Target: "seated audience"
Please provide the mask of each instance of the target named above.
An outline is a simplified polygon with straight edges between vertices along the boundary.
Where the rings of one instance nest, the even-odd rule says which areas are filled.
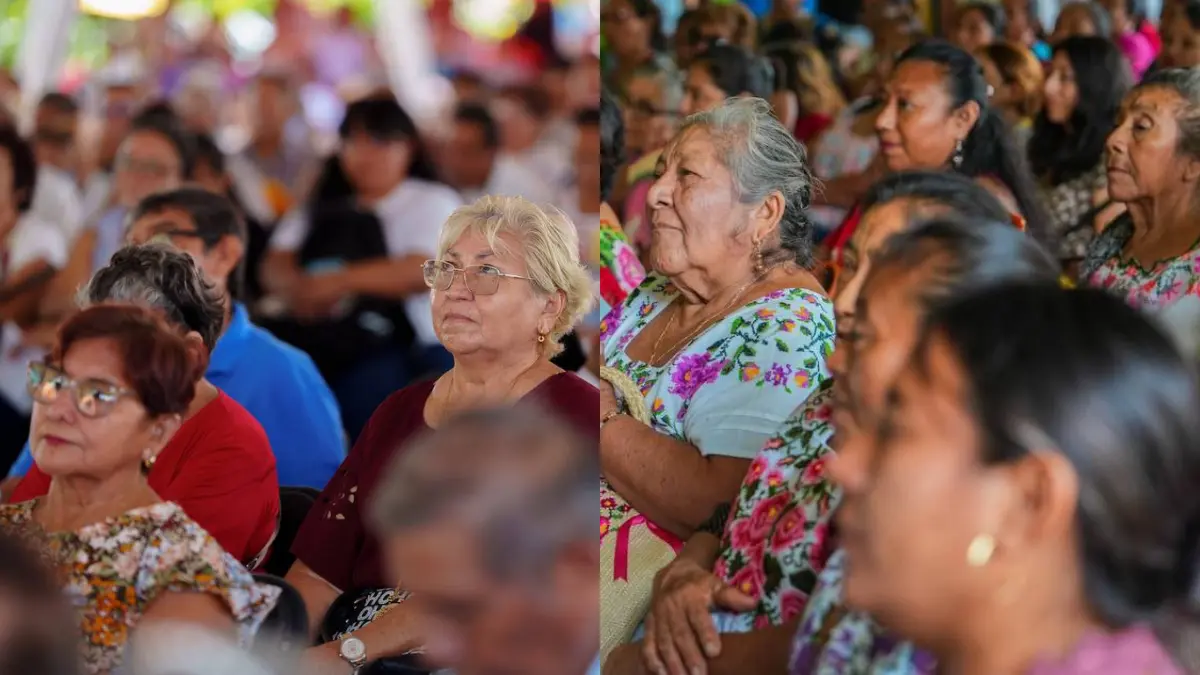
[[[1200,396],[1192,366],[1142,314],[1095,290],[1064,291],[1054,284],[1020,284],[988,289],[944,304],[922,322],[909,302],[886,290],[873,298],[868,311],[894,334],[897,325],[914,338],[915,347],[894,353],[903,366],[891,377],[863,368],[871,383],[851,395],[845,411],[863,428],[841,443],[827,470],[844,494],[837,521],[846,559],[843,597],[847,608],[867,615],[926,650],[922,672],[1076,675],[1091,673],[1182,675],[1200,667],[1195,650],[1195,593],[1200,470]],[[888,283],[873,274],[867,285]],[[1103,433],[1094,433],[1096,420],[1103,420]],[[898,649],[892,636],[884,649]]]
[[[380,540],[367,528],[364,516],[385,469],[405,441],[465,410],[506,405],[517,401],[538,402],[581,432],[594,438],[599,396],[595,387],[551,364],[561,340],[592,304],[591,283],[578,258],[578,241],[574,228],[562,217],[516,197],[486,197],[454,212],[443,228],[435,259],[423,266],[427,282],[433,290],[433,323],[439,338],[454,357],[454,368],[435,381],[416,383],[392,395],[380,406],[338,472],[321,495],[299,533],[292,549],[298,560],[286,577],[304,597],[310,617],[327,643],[313,649],[312,662],[338,665],[345,636],[362,641],[369,659],[400,654],[421,645],[422,628],[404,603],[372,622],[381,607],[404,600],[406,593],[394,594],[398,579],[384,571]]]
[[[195,383],[196,390],[178,428],[148,471],[148,486],[164,498],[178,504],[226,550],[253,569],[264,557],[276,530],[279,513],[279,487],[271,447],[261,426],[243,407],[203,377]],[[190,256],[163,245],[149,245],[119,250],[109,265],[98,272],[79,296],[83,305],[116,302],[149,307],[165,315],[173,325],[196,335],[211,354],[221,333],[224,315],[221,297],[205,279]],[[47,494],[53,474],[37,463],[39,454],[36,439],[30,441],[34,463],[8,500],[17,503]]]
[[[1162,34],[1163,46],[1156,66],[1163,69],[1178,68],[1192,68],[1200,66],[1200,0],[1186,0],[1177,4],[1174,11],[1168,12],[1164,9],[1162,20]]]
[[[178,505],[161,498],[147,481],[147,475],[178,430],[195,397],[207,357],[203,344],[170,325],[151,309],[129,305],[101,305],[82,310],[64,323],[49,359],[29,366],[29,391],[35,402],[31,434],[35,460],[51,479],[47,491],[37,499],[0,507],[0,528],[34,542],[57,571],[64,592],[78,611],[85,673],[110,673],[120,668],[126,644],[139,626],[171,621],[200,624],[237,634],[247,645],[275,602],[279,589],[256,584],[250,573]]]
[[[1127,210],[1094,239],[1081,266],[1080,281],[1112,292],[1135,306],[1150,309],[1167,307],[1184,297],[1200,295],[1200,220],[1195,219],[1197,196],[1200,192],[1200,129],[1192,122],[1200,110],[1200,71],[1175,69],[1152,73],[1126,97],[1116,127],[1108,137],[1106,160],[1109,198],[1125,204]]]
[[[453,668],[462,673],[510,672],[525,675],[583,675],[598,650],[598,541],[593,535],[599,472],[594,435],[585,436],[533,407],[470,412],[446,420],[443,427],[408,444],[385,474],[371,510],[373,528],[383,539],[389,567],[413,595],[409,602],[415,622],[427,628],[423,661],[436,668]]]
[[[78,104],[68,95],[52,91],[41,98],[35,112],[32,143],[38,166],[37,188],[33,196],[32,211],[45,221],[58,227],[67,239],[73,238],[84,219],[82,194],[76,181],[79,160],[77,145],[79,110]]]
[[[996,42],[984,46],[974,53],[981,66],[991,92],[990,102],[1002,116],[1011,129],[1015,145],[1019,152],[1026,152],[1033,129],[1033,122],[1041,107],[1045,75],[1045,68],[1031,50],[1023,46],[1005,42]]]
[[[536,203],[551,202],[554,196],[545,180],[511,157],[501,155],[499,131],[496,121],[486,106],[476,103],[462,103],[455,109],[453,131],[442,155],[441,165],[448,183],[458,191],[464,202],[472,202],[485,195],[520,196]]]

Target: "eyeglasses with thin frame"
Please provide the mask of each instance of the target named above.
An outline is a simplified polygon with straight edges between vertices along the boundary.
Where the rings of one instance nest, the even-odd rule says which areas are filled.
[[[530,277],[506,273],[491,265],[478,265],[461,268],[445,260],[428,260],[421,265],[425,282],[432,290],[447,291],[452,285],[456,276],[462,274],[468,290],[477,295],[490,295],[496,293],[502,278],[530,280]]]
[[[75,407],[82,416],[89,418],[98,418],[107,415],[122,397],[136,396],[134,392],[104,380],[89,379],[77,380],[70,377],[59,369],[42,362],[31,362],[28,368],[26,389],[31,398],[36,402],[43,405],[52,405],[64,391],[69,392]]]

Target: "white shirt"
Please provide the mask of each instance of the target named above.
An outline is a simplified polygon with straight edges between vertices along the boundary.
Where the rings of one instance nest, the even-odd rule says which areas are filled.
[[[62,231],[68,240],[73,239],[77,233],[83,221],[84,212],[82,194],[69,174],[55,168],[44,166],[38,170],[37,181],[30,210],[43,220],[56,226]]]
[[[398,257],[413,255],[435,257],[442,226],[454,210],[462,205],[462,200],[454,190],[442,184],[409,178],[376,204],[373,210],[383,225],[383,233],[389,256]],[[411,294],[404,302],[407,316],[415,332],[418,343],[427,346],[439,343],[432,322],[431,295],[427,290]],[[301,248],[311,226],[305,212],[293,211],[278,224],[270,240],[270,249],[296,253]]]
[[[521,163],[509,156],[497,156],[492,170],[485,185],[480,188],[470,188],[459,190],[465,202],[471,203],[485,195],[519,196],[538,204],[552,203],[556,192],[554,186]]]

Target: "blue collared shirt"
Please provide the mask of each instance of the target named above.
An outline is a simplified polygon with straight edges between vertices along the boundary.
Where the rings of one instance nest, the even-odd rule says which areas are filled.
[[[244,306],[239,303],[234,306],[230,322],[211,355],[206,377],[209,381],[247,409],[264,428],[276,457],[280,486],[303,486],[322,489],[346,456],[345,436],[336,400],[309,356],[277,339],[265,330],[251,323]],[[28,443],[11,471],[10,476],[24,475],[33,463]]]

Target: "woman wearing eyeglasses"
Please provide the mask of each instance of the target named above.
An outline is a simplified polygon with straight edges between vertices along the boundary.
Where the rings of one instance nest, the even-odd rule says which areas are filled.
[[[592,282],[579,259],[579,241],[574,227],[562,214],[548,212],[519,197],[487,196],[455,211],[442,228],[436,259],[423,264],[424,279],[432,291],[432,322],[438,338],[453,357],[454,367],[435,381],[413,384],[393,394],[376,410],[348,456],[322,494],[298,534],[292,549],[298,560],[286,577],[304,597],[317,639],[326,643],[310,650],[309,665],[335,672],[348,665],[398,655],[421,646],[418,621],[394,591],[399,580],[385,574],[380,543],[366,528],[364,512],[386,467],[407,441],[461,411],[525,401],[540,403],[550,414],[557,414],[594,439],[599,396],[594,386],[550,363],[561,348],[559,341],[593,304]]]
[[[89,673],[110,673],[120,668],[126,644],[141,626],[161,621],[196,624],[249,641],[277,601],[278,588],[257,585],[249,572],[177,504],[166,502],[148,485],[147,471],[182,424],[208,360],[203,344],[167,324],[154,310],[130,305],[98,305],[80,312],[64,323],[48,360],[30,365],[28,389],[35,402],[31,432],[33,450],[38,466],[53,478],[44,497],[0,508],[0,527],[30,539],[58,571],[65,593],[79,612],[84,670]]]

